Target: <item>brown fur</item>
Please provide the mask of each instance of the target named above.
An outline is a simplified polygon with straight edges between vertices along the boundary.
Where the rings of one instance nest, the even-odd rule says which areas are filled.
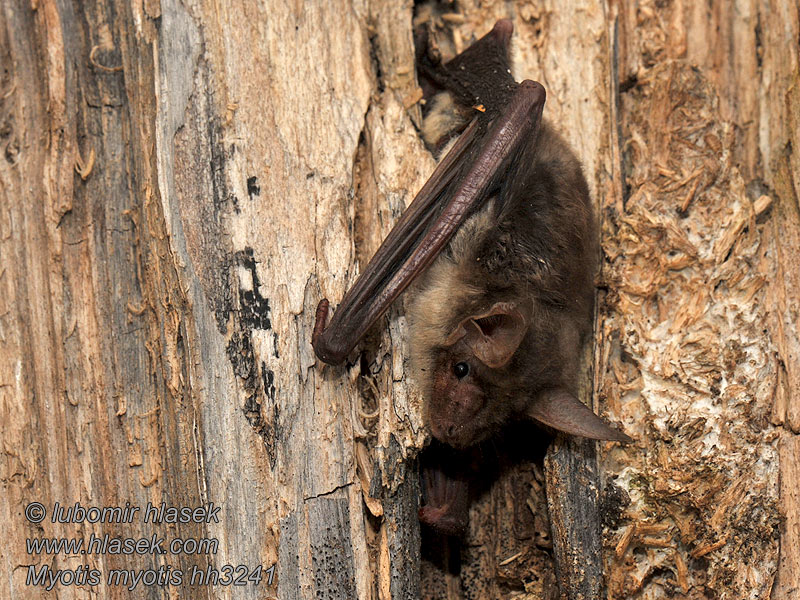
[[[574,396],[582,339],[589,330],[593,297],[593,278],[598,254],[595,223],[588,189],[579,161],[563,138],[545,120],[535,135],[529,136],[496,176],[486,204],[467,220],[420,280],[408,314],[411,327],[411,367],[424,395],[427,421],[434,437],[457,449],[473,446],[515,418],[532,418],[556,429],[592,438],[631,441],[626,435],[607,426]],[[519,89],[509,72],[510,21],[499,21],[491,32],[444,66],[437,62],[435,53],[418,51],[420,81],[430,101],[423,129],[427,145],[437,152],[475,117],[481,136],[488,132]],[[422,458],[424,503],[419,519],[448,534],[461,534],[468,523],[468,480],[462,468],[436,454]],[[460,160],[468,164],[477,153]]]
[[[569,147],[548,123],[543,125],[539,136],[527,145],[516,168],[516,175],[500,187],[496,197],[465,223],[422,278],[409,311],[413,371],[427,399],[428,421],[435,435],[456,446],[468,446],[486,437],[528,406],[540,391],[556,387],[574,389],[581,338],[588,328],[593,291],[592,280],[596,250],[592,212],[587,187],[578,162]],[[484,313],[499,301],[520,307],[527,333],[509,363],[498,369],[487,368],[462,342],[447,346],[446,341],[464,319]],[[469,362],[471,374],[462,381],[451,375],[452,367],[459,362]]]
[[[469,116],[464,111],[459,109],[451,93],[446,91],[433,96],[430,105],[422,126],[423,139],[430,148],[441,149],[448,142],[455,132],[462,130],[469,123]],[[441,151],[442,156],[447,151]]]
[[[485,295],[486,290],[481,286],[463,283],[472,280],[476,256],[473,240],[484,240],[493,225],[493,206],[490,202],[484,209],[470,218],[456,233],[445,252],[441,254],[426,272],[417,286],[408,314],[410,325],[411,365],[416,379],[426,396],[430,397],[436,352],[464,313],[464,307],[476,305]]]

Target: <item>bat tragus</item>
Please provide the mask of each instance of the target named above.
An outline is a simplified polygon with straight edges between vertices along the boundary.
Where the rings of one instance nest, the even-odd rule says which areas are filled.
[[[563,138],[541,118],[546,92],[539,83],[527,80],[517,84],[510,72],[509,48],[513,24],[501,19],[488,34],[444,65],[424,55],[418,60],[421,82],[432,94],[422,131],[430,147],[439,148],[461,133],[340,304],[327,328],[328,299],[318,304],[312,342],[316,355],[325,363],[340,364],[377,319],[413,281],[417,292],[409,309],[412,372],[425,395],[426,420],[434,437],[457,449],[468,448],[488,437],[513,418],[529,418],[557,430],[589,438],[629,442],[631,438],[606,424],[574,396],[581,343],[590,328],[597,249],[595,226],[588,188],[579,162]],[[439,489],[420,511],[420,519],[446,530],[451,529],[453,495],[462,492],[430,481]]]

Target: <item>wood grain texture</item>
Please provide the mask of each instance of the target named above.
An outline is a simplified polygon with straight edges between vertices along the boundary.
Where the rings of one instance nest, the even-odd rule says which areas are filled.
[[[154,137],[153,71],[142,64],[153,60],[147,45],[130,51],[137,37],[125,8],[102,4],[88,14],[71,5],[4,3],[1,50],[6,59],[2,120],[8,126],[2,167],[5,295],[3,362],[4,495],[3,509],[9,525],[3,550],[9,570],[3,589],[12,597],[34,597],[39,590],[24,586],[28,563],[71,570],[84,563],[103,571],[177,565],[176,557],[93,555],[87,557],[26,555],[26,537],[107,535],[140,537],[148,529],[110,524],[27,524],[22,517],[23,506],[40,500],[50,512],[56,501],[64,505],[103,506],[160,504],[198,506],[207,499],[197,485],[200,457],[195,441],[198,408],[188,382],[191,366],[186,355],[188,299],[182,294],[164,225],[152,192],[155,185],[151,149],[140,140]],[[101,585],[98,592],[107,597],[128,597],[126,588]],[[204,528],[194,524],[181,529],[182,537],[206,537]],[[67,585],[58,592],[63,598],[84,597],[84,591]],[[183,569],[199,564],[197,557],[183,556]]]
[[[789,598],[775,583],[780,548],[791,555],[781,518],[798,509],[779,509],[779,465],[788,458],[778,445],[779,432],[769,421],[780,401],[784,357],[778,348],[797,344],[793,325],[776,335],[784,321],[772,298],[793,281],[771,275],[785,259],[785,249],[797,227],[796,216],[776,221],[789,236],[779,242],[774,236],[776,212],[763,214],[770,201],[782,212],[796,204],[796,193],[774,187],[774,171],[789,148],[785,98],[797,74],[797,13],[788,3],[638,4],[617,5],[620,145],[625,186],[616,202],[605,207],[604,242],[610,293],[605,297],[603,334],[598,346],[601,380],[598,390],[611,409],[638,429],[639,455],[610,453],[602,463],[612,482],[625,490],[625,520],[617,526],[607,548],[610,597]],[[779,46],[786,57],[782,64],[766,64]],[[742,556],[758,556],[756,563],[741,564]]]

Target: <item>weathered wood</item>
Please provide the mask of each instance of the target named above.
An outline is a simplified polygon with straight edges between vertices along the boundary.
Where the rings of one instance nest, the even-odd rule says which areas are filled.
[[[546,462],[548,506],[552,530],[555,564],[562,596],[572,600],[587,600],[600,597],[603,581],[601,525],[599,506],[599,477],[595,447],[596,442],[588,440],[568,439],[560,436],[551,446]]]
[[[10,486],[8,564],[25,564],[25,535],[89,535],[84,527],[27,528],[16,516],[27,501],[80,501],[85,505],[144,504],[149,501],[191,506],[211,499],[223,507],[220,524],[180,527],[176,535],[216,537],[221,543],[213,564],[278,565],[281,597],[308,597],[309,589],[337,597],[346,589],[367,598],[372,587],[360,488],[352,455],[351,407],[356,387],[339,375],[313,370],[306,322],[295,317],[320,296],[314,268],[319,253],[320,279],[333,297],[344,287],[349,260],[348,192],[353,186],[352,166],[373,85],[365,17],[350,6],[256,8],[252,3],[203,4],[166,1],[89,9],[81,4],[4,4],[3,51],[9,67],[3,88],[3,122],[9,124],[3,170],[5,249],[5,280],[14,301],[5,313],[10,334],[4,342],[4,393],[21,409],[3,414],[8,449],[21,458],[4,476]],[[149,561],[99,557],[92,566],[145,568]],[[138,522],[127,529],[96,527],[97,532],[142,536],[149,529]],[[266,584],[236,591],[254,598],[277,592]],[[14,569],[7,589],[24,590],[25,569]],[[139,593],[194,596],[196,590],[160,588]],[[206,562],[192,555],[168,559],[184,568]],[[416,549],[394,545],[389,556],[413,557]],[[100,594],[129,597],[126,589],[99,587]],[[75,563],[57,556],[54,566]],[[417,501],[412,485],[407,507]],[[67,586],[64,598],[81,593]]]
[[[448,598],[553,595],[553,561],[580,566],[561,570],[565,595],[592,597],[601,584],[597,562],[575,551],[602,528],[607,598],[794,598],[800,570],[800,499],[796,492],[800,427],[800,332],[797,319],[800,241],[798,7],[788,0],[725,3],[461,2],[447,24],[458,52],[503,16],[515,21],[515,76],[540,80],[549,92],[544,115],[557,123],[580,155],[601,216],[604,258],[593,369],[595,408],[637,438],[632,447],[605,444],[580,456],[571,443],[553,447],[549,466],[550,512],[558,551],[550,552],[539,462],[528,457],[503,471],[475,501],[470,545],[457,550],[461,574],[429,572],[421,589],[415,455],[426,441],[419,395],[405,376],[405,318],[400,304],[341,369],[317,366],[309,343],[314,307],[322,296],[339,299],[434,166],[414,127],[419,122],[410,4],[383,1],[307,3],[185,0],[99,3],[11,0],[0,7],[0,410],[2,441],[3,597],[50,597],[40,588],[25,587],[27,565],[134,569],[276,564],[277,584],[246,588],[159,586],[56,587],[59,598],[107,597],[414,598],[445,589]],[[32,501],[52,504],[221,506],[220,523],[159,527],[143,524],[30,524],[21,514]],[[212,556],[30,556],[25,538],[60,536],[87,538],[91,535],[216,538],[220,549]],[[577,502],[591,515],[584,530],[573,525]]]
[[[797,82],[797,7],[791,3],[718,3],[704,5],[676,2],[660,7],[645,2],[618,6],[619,132],[625,186],[621,195],[604,203],[608,292],[603,312],[603,333],[598,345],[599,395],[630,426],[639,442],[637,452],[610,453],[601,464],[612,485],[622,487],[631,501],[607,548],[610,597],[768,598],[791,597],[775,585],[780,535],[782,552],[794,554],[786,542],[797,534],[780,526],[778,467],[787,457],[778,450],[778,431],[769,422],[781,380],[781,362],[796,362],[788,348],[797,346],[796,323],[780,333],[783,310],[773,302],[777,290],[797,298],[796,282],[770,274],[788,259],[774,235],[776,213],[765,212],[770,198],[781,213],[797,202],[796,190],[777,186],[774,174],[784,161],[796,161],[788,147],[787,90]],[[796,235],[797,217],[788,215],[780,225],[789,243]],[[784,500],[784,515],[797,514],[797,506]]]
[[[88,14],[72,6],[44,2],[36,7],[18,2],[3,4],[1,43],[4,69],[2,99],[3,147],[2,178],[3,333],[0,388],[5,460],[3,464],[5,534],[2,551],[8,575],[3,587],[11,597],[37,597],[43,588],[25,587],[28,563],[72,570],[84,563],[108,573],[112,569],[146,569],[169,565],[186,569],[201,563],[196,556],[27,555],[26,537],[107,535],[139,537],[166,530],[138,525],[25,523],[21,508],[33,501],[42,502],[50,515],[56,500],[63,505],[104,506],[160,504],[198,506],[209,498],[196,483],[203,452],[193,441],[203,431],[189,379],[192,368],[185,353],[190,336],[185,318],[188,305],[171,254],[167,233],[153,191],[156,186],[151,144],[140,143],[155,137],[152,55],[149,44],[132,52],[125,46],[137,37],[125,7],[101,6]],[[186,537],[207,537],[208,529],[189,523],[179,533]],[[126,587],[97,587],[104,597],[129,597]],[[83,592],[74,586],[59,586],[60,598],[83,597]]]

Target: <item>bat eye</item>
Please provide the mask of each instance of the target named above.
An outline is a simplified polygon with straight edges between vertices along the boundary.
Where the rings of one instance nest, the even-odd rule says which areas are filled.
[[[459,379],[463,378],[469,374],[470,370],[468,363],[464,362],[459,362],[453,366],[453,372],[455,376]]]

